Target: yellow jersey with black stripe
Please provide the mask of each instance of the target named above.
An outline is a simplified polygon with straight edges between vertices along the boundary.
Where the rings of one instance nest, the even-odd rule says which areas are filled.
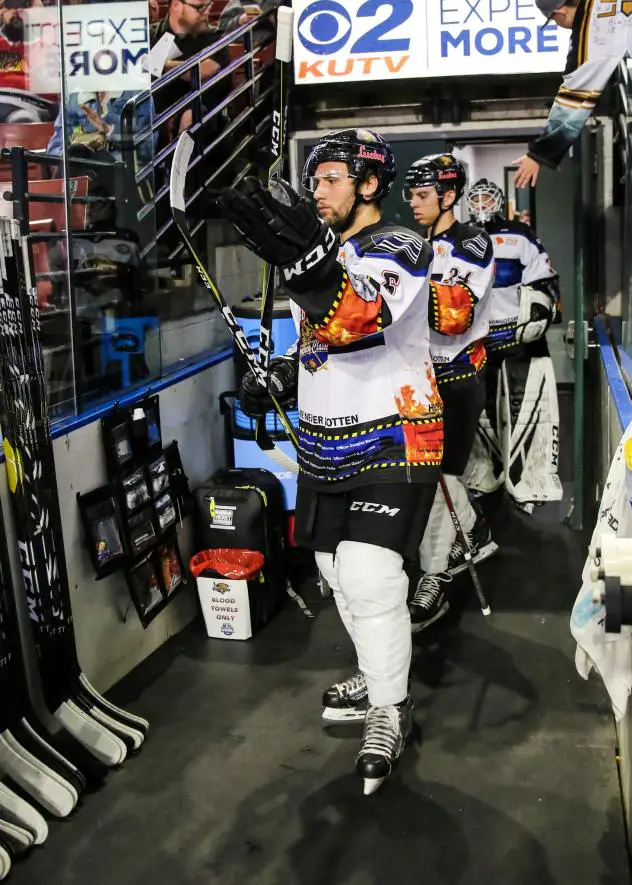
[[[553,104],[544,131],[529,146],[528,155],[541,164],[555,169],[578,137],[594,109],[601,94],[618,65],[627,56],[632,55],[632,0],[580,0],[573,25],[570,47],[563,81]]]

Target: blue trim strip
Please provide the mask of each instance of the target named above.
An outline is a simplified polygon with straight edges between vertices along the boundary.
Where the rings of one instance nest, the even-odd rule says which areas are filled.
[[[118,406],[128,407],[144,398],[155,394],[227,360],[233,357],[233,347],[227,347],[204,358],[200,359],[199,355],[190,361],[179,364],[177,369],[155,381],[122,393],[119,397],[110,398],[78,415],[62,419],[52,424],[51,433],[54,439],[81,428],[101,418]]]
[[[632,400],[614,352],[614,348],[610,342],[603,318],[597,317],[594,322],[594,326],[600,347],[600,354],[614,401],[616,406],[623,432],[632,421]],[[626,372],[632,377],[632,361],[623,351],[619,351],[620,358]]]

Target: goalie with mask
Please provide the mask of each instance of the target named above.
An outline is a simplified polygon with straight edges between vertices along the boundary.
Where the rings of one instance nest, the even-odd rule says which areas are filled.
[[[465,476],[469,488],[480,493],[491,493],[504,484],[510,495],[527,513],[537,504],[561,499],[562,489],[557,475],[558,459],[559,419],[555,376],[546,341],[545,334],[551,324],[562,320],[559,305],[559,279],[541,242],[527,225],[504,217],[504,194],[495,183],[481,178],[467,192],[467,208],[472,220],[486,229],[492,240],[495,262],[495,276],[488,337],[485,343],[488,357],[486,406],[482,414],[475,443]]]

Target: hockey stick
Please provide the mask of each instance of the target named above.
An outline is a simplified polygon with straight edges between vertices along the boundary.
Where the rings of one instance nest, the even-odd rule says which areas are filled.
[[[458,517],[454,504],[444,477],[443,473],[439,473],[439,483],[458,538],[464,550],[464,557],[484,616],[490,616],[491,610],[484,594],[472,556],[472,551],[469,542]]]
[[[277,180],[283,177],[287,146],[288,98],[290,78],[289,68],[292,57],[293,23],[294,14],[291,8],[283,6],[278,9],[276,47],[275,79],[270,149],[270,165],[268,173],[268,188]],[[264,263],[262,274],[262,294],[260,324],[259,363],[265,375],[267,383],[272,345],[272,326],[274,306],[274,295],[277,278],[277,269],[273,266]],[[260,448],[268,451],[274,448],[266,428],[266,415],[257,419],[255,433],[255,439]]]
[[[170,195],[173,218],[188,252],[195,264],[202,281],[220,310],[228,327],[236,347],[244,358],[260,386],[267,390],[267,379],[240,326],[237,322],[231,309],[222,295],[199,255],[192,241],[186,216],[185,183],[190,160],[194,147],[194,140],[185,132],[180,135],[172,161],[170,184]],[[298,440],[294,429],[285,411],[272,394],[270,396],[280,421],[290,441],[298,450]],[[286,469],[295,473],[298,469],[297,462],[276,447],[268,452],[269,456]]]

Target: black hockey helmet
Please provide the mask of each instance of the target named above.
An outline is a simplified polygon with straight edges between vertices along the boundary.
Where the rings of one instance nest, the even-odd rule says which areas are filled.
[[[462,197],[467,181],[465,169],[462,163],[452,154],[444,153],[426,156],[413,163],[406,174],[403,195],[405,201],[410,203],[413,189],[425,187],[434,187],[439,197],[450,191],[456,191],[455,203]]]
[[[498,185],[482,177],[469,188],[466,197],[467,207],[470,218],[480,224],[486,224],[495,218],[503,216],[505,203],[504,193]]]
[[[380,200],[388,194],[396,177],[397,171],[393,151],[383,137],[377,133],[367,129],[351,128],[334,132],[321,139],[312,150],[306,161],[302,177],[302,182],[305,189],[313,193],[314,188],[313,181],[317,167],[323,162],[343,162],[347,164],[350,176],[362,183],[369,174],[375,175],[379,183],[377,191],[369,200],[362,198],[367,202]]]

